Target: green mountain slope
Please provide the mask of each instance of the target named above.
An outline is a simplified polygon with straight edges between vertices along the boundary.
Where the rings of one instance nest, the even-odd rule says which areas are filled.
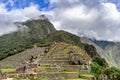
[[[56,30],[51,23],[47,20],[35,19],[37,20],[30,20],[25,22],[19,23],[18,22],[14,24],[17,25],[18,29],[18,31],[8,34],[4,35],[0,37],[0,59],[7,58],[5,57],[10,56],[14,54],[25,50],[25,49],[33,47],[33,45],[41,40],[45,37],[50,33],[56,31]]]
[[[42,41],[45,42],[65,42],[70,44],[79,45],[77,44],[82,44],[80,41],[80,37],[77,36],[68,32],[60,30],[61,31],[56,31],[50,34],[48,34],[48,36]]]

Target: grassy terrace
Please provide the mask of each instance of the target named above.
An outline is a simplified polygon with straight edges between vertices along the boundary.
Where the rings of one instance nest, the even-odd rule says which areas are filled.
[[[73,65],[67,64],[69,65],[62,65],[65,66],[82,66],[80,65]]]
[[[56,67],[40,67],[40,69],[43,69],[52,68],[50,69],[54,68],[58,68]]]
[[[65,80],[86,80],[88,79],[77,78],[75,79],[62,79]]]
[[[78,72],[73,72],[65,71],[61,71],[59,72],[48,72],[48,74],[69,74],[76,73],[80,73]]]
[[[15,72],[17,70],[15,69],[9,68],[8,68],[1,69],[1,72],[4,73]]]
[[[12,80],[49,80],[47,79],[43,78],[31,79],[26,79],[28,78],[25,79],[15,78]]]
[[[94,75],[90,73],[83,73],[85,74],[80,74],[80,76],[90,77],[94,77]]]
[[[52,61],[56,62],[59,62],[70,61],[68,60],[44,60],[47,61],[51,62],[49,61],[54,62]]]
[[[56,65],[41,65],[39,68],[41,69],[42,68],[56,68]]]

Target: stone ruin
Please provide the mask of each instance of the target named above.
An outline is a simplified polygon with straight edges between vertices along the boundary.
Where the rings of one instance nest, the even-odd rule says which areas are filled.
[[[75,52],[72,48],[68,54],[69,54],[69,60],[71,65],[81,65],[81,70],[86,69],[84,70],[89,70],[90,72],[91,68],[91,61],[86,61],[84,60],[82,55],[81,54],[73,53]]]
[[[74,50],[72,48],[69,53],[69,58],[70,64],[75,65],[83,65],[85,63],[82,59],[82,56],[80,54],[74,53]]]
[[[2,79],[13,78],[13,77],[24,78],[27,76],[30,78],[32,78],[30,77],[34,78],[35,74],[38,74],[40,70],[40,68],[39,70],[40,64],[36,61],[38,61],[37,58],[32,60],[34,62],[29,62],[27,61],[17,68],[15,72],[4,73],[0,73],[0,80]],[[34,58],[35,58],[35,57],[34,56]],[[31,77],[31,75],[32,75],[32,76]]]
[[[30,61],[27,61],[20,66],[16,69],[17,72],[28,73],[37,73],[39,69],[38,69],[40,66],[39,62],[38,64],[39,60],[37,57],[38,56],[31,56]]]
[[[64,54],[57,52],[55,53],[60,55],[58,57],[57,55],[57,59],[55,55],[51,55],[55,57],[56,58],[52,58],[48,56],[44,58],[44,61],[41,61],[41,66],[45,64],[45,66],[48,68],[42,69],[41,70],[40,65],[38,61],[39,61],[36,56],[31,56],[31,61],[27,61],[17,68],[16,72],[14,73],[8,73],[6,76],[6,78],[11,78],[15,77],[20,78],[27,78],[25,77],[32,79],[39,78],[43,77],[41,78],[45,78],[51,80],[58,80],[64,78],[62,79],[69,78],[78,78],[78,77],[82,78],[82,76],[79,76],[80,74],[81,73],[90,73],[90,65],[88,64],[91,64],[91,60],[89,61],[84,61],[84,59],[83,54],[78,53],[74,53],[77,51],[74,51],[72,48],[69,53],[68,51],[67,54],[65,53],[66,54],[62,53]],[[70,71],[68,70],[75,71],[73,70],[81,72],[79,73],[67,73],[69,74],[64,73],[65,70],[66,71]],[[50,47],[46,48],[46,51],[49,52],[49,48]],[[46,73],[48,72],[53,72],[50,74]],[[94,80],[96,79],[92,79],[90,76],[91,79],[87,79],[90,80]],[[66,55],[64,58],[62,57],[64,56],[62,55]],[[54,72],[55,72],[55,74],[51,74]],[[61,75],[61,72],[63,72],[63,73]],[[52,54],[54,54],[53,52]],[[58,74],[59,72],[60,74]]]
[[[17,72],[20,73],[37,73],[39,69],[38,69],[40,66],[40,64],[30,63],[26,63],[28,64],[24,64],[16,69]]]

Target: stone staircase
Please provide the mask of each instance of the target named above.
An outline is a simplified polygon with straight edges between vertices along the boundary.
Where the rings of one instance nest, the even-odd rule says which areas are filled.
[[[94,76],[90,74],[90,71],[88,70],[81,70],[82,65],[71,65],[69,59],[69,55],[68,53],[71,47],[71,45],[60,43],[55,45],[54,46],[45,56],[40,63],[41,63],[40,71],[38,75],[39,78],[45,78],[49,80],[95,80]],[[63,46],[65,47],[60,47]]]

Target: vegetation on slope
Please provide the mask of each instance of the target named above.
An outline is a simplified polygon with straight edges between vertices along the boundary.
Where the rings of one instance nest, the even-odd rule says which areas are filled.
[[[105,60],[99,57],[95,57],[94,56],[93,61],[91,69],[91,72],[95,74],[96,78],[99,80],[104,80],[102,79],[109,80],[120,80],[120,70],[114,67],[109,67]]]
[[[61,31],[56,31],[48,35],[43,41],[44,42],[52,42],[50,43],[55,42],[63,42],[76,45],[81,44],[80,39],[81,38],[73,34],[60,30]]]
[[[102,75],[107,75],[108,79],[111,80],[116,80],[114,79],[119,80],[120,80],[120,70],[114,67],[109,67],[111,68],[106,68],[103,73]]]
[[[98,75],[102,73],[102,69],[103,70],[108,66],[105,60],[99,57],[94,57],[93,59],[92,68],[91,66],[92,71],[91,69],[92,73],[94,73]]]
[[[37,19],[39,20],[33,20],[22,23],[16,23],[18,26],[19,24],[25,26],[23,25],[27,26],[27,28],[20,30],[17,31],[9,34],[4,35],[0,37],[0,60],[12,55],[13,55],[20,52],[24,51],[25,49],[32,48],[34,44],[40,41],[45,37],[46,37],[46,35],[50,33],[55,31],[55,29],[51,23],[49,21],[45,20],[41,20]]]
[[[92,45],[87,44],[83,44],[84,46],[85,51],[87,52],[89,56],[93,58],[93,57],[98,56],[99,56],[97,52],[95,47]]]

